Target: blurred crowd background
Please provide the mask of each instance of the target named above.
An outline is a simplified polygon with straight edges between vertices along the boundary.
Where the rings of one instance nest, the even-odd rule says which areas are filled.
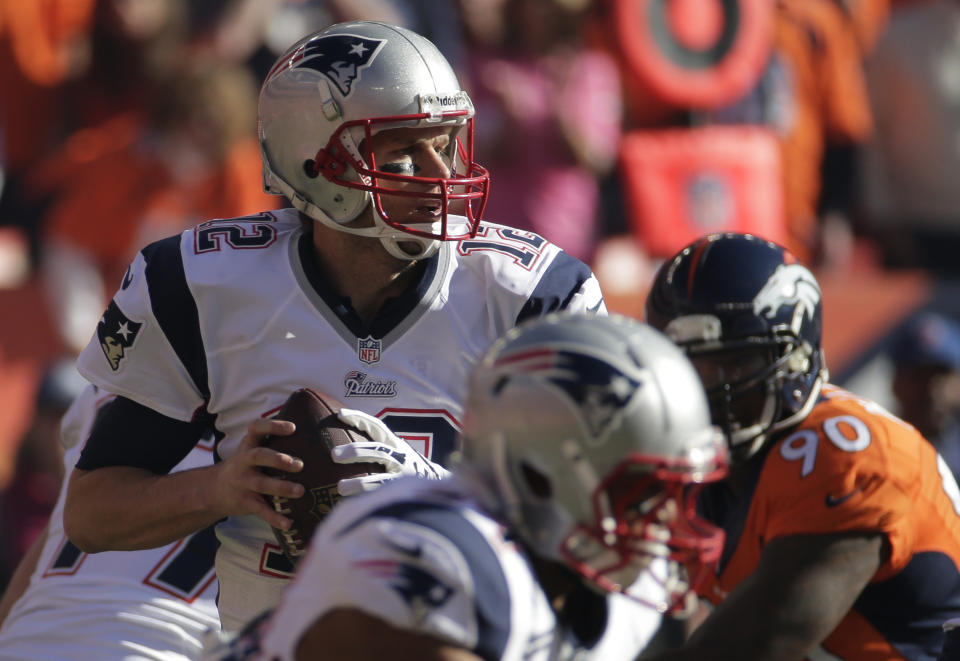
[[[824,287],[827,360],[836,381],[885,403],[927,433],[955,469],[960,470],[960,113],[960,0],[317,0],[0,0],[0,586],[44,523],[58,490],[57,423],[82,382],[72,365],[136,251],[146,243],[211,218],[236,216],[284,205],[262,191],[256,127],[257,88],[276,57],[299,37],[336,21],[377,18],[411,28],[433,40],[457,69],[477,108],[478,158],[493,174],[487,219],[540,233],[595,268],[612,310],[640,317],[646,288],[660,262],[698,234],[726,229],[752,231],[787,245],[815,270]]]

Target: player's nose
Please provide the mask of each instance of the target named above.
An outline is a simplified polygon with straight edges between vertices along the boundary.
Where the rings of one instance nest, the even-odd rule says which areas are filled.
[[[420,169],[420,175],[426,177],[446,178],[450,176],[451,171],[446,161],[441,154],[430,147],[425,147],[418,152]]]

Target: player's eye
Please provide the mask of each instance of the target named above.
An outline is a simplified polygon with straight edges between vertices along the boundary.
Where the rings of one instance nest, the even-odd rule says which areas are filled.
[[[379,168],[384,172],[393,174],[408,175],[414,175],[421,169],[419,165],[410,161],[396,161],[384,164]]]

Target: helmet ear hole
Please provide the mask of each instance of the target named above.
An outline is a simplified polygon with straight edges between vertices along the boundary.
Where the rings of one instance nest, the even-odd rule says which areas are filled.
[[[303,163],[303,168],[304,172],[308,177],[312,179],[316,178],[319,174],[319,167],[314,159],[306,159]]]
[[[550,479],[540,471],[532,467],[526,462],[521,462],[520,467],[521,473],[527,487],[531,493],[540,498],[547,499],[552,497],[553,491]]]

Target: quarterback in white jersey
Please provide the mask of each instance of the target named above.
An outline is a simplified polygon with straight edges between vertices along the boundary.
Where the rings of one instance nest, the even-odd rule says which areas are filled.
[[[598,285],[588,268],[534,234],[483,224],[477,239],[442,244],[419,287],[373,327],[361,328],[327,287],[305,254],[309,243],[295,211],[285,210],[252,218],[211,222],[145,248],[134,262],[98,328],[99,337],[79,357],[78,369],[88,379],[175,420],[192,421],[200,411],[212,420],[221,437],[216,453],[227,457],[243,437],[250,419],[273,416],[292,391],[305,386],[333,395],[349,407],[375,415],[432,461],[444,465],[453,451],[461,423],[468,371],[494,339],[519,321],[555,308],[605,311]],[[233,517],[218,525],[217,573],[221,581],[220,610],[227,629],[241,624],[275,601],[292,572],[267,524],[257,516]],[[182,264],[183,280],[152,279],[152,267],[171,262]]]
[[[308,387],[340,400],[346,407],[376,416],[429,460],[443,465],[452,454],[461,422],[468,370],[499,335],[524,319],[559,309],[606,314],[598,282],[588,267],[539,236],[481,220],[490,178],[472,156],[473,105],[435,45],[409,30],[377,22],[337,24],[304,38],[278,59],[260,90],[259,133],[267,190],[287,196],[294,208],[242,218],[214,220],[144,248],[133,262],[77,365],[83,376],[119,396],[93,431],[72,479],[65,518],[72,539],[84,550],[139,548],[165,543],[217,521],[219,605],[223,626],[232,630],[275,603],[293,570],[278,548],[269,525],[285,530],[291,521],[264,502],[263,494],[298,498],[304,490],[292,481],[266,477],[258,469],[301,470],[300,460],[259,445],[264,435],[292,433],[292,424],[272,418],[293,390]],[[169,477],[164,473],[190,449],[201,427],[216,428],[218,462],[211,470]]]
[[[62,519],[66,485],[65,481],[38,551],[29,584],[12,607],[0,630],[0,660],[13,661],[68,659],[75,661],[186,661],[198,658],[204,632],[220,628],[215,600],[217,584],[213,568],[216,542],[212,529],[203,530],[186,539],[164,547],[133,552],[83,553],[65,537]],[[64,416],[61,431],[66,475],[72,470],[99,407],[114,397],[88,385]],[[212,441],[197,446],[174,470],[182,470],[212,463]]]
[[[453,477],[439,481],[402,479],[373,493],[344,501],[318,528],[290,586],[272,614],[254,621],[240,636],[220,636],[220,645],[207,645],[209,661],[325,659],[340,661],[382,658],[523,661],[628,661],[637,657],[657,629],[662,613],[689,596],[691,569],[718,555],[723,533],[696,518],[687,488],[725,475],[726,452],[722,436],[710,425],[706,401],[691,365],[667,339],[649,327],[621,317],[591,317],[556,314],[520,326],[497,345],[474,372],[464,434],[464,459],[457,462]]]

